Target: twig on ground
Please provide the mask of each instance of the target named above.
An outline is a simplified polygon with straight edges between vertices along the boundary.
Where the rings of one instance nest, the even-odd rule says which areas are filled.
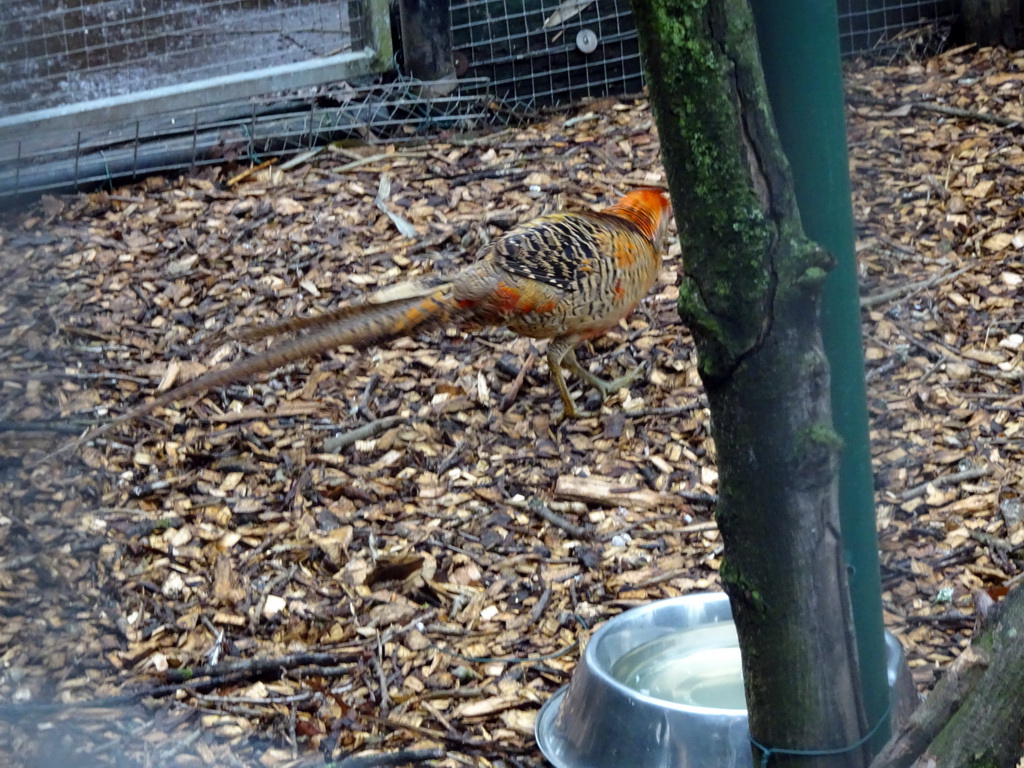
[[[517,397],[526,375],[533,363],[536,355],[531,351],[522,367],[519,370],[515,378],[503,398],[499,407],[502,412],[506,411],[510,407]]]
[[[618,535],[626,534],[634,538],[655,538],[668,535],[686,535],[708,531],[718,530],[716,521],[706,521],[675,528],[645,530],[638,525],[605,534],[601,539],[607,541]]]
[[[703,406],[699,403],[689,404],[689,405],[669,407],[657,407],[641,408],[630,410],[623,410],[622,413],[626,418],[641,418],[651,416],[667,416],[686,415]]]
[[[408,417],[396,415],[382,418],[325,440],[323,447],[326,453],[337,453],[358,441],[372,438],[391,428],[403,422],[408,421]]]
[[[1011,118],[993,114],[959,108],[946,105],[923,102],[912,102],[910,105],[913,109],[941,114],[954,117],[989,123],[1005,127],[1020,125],[1024,120],[1024,116],[1017,118]]]
[[[1024,116],[1016,118],[1006,117],[990,113],[970,110],[929,102],[912,101],[895,104],[889,101],[860,94],[850,94],[847,99],[854,104],[879,107],[889,111],[880,117],[904,116],[914,110],[930,112],[963,119],[967,119],[1006,127],[1024,124]]]
[[[285,696],[249,697],[244,696],[236,697],[197,693],[196,698],[203,703],[214,704],[229,704],[233,705],[240,704],[263,705],[290,704],[307,702],[315,697],[322,697],[322,693],[311,691],[305,691],[300,693]]]
[[[546,503],[547,508],[559,513],[569,513],[579,515],[585,514],[588,510],[587,506],[584,502],[578,501],[553,500]],[[528,509],[531,500],[517,496],[507,500],[507,504],[512,507],[519,509]]]
[[[277,158],[271,158],[257,165],[251,167],[241,172],[227,181],[227,187],[231,187],[244,180],[250,176],[276,163]]]
[[[912,625],[919,624],[931,624],[945,626],[951,625],[955,626],[973,623],[976,618],[972,615],[964,614],[956,610],[938,615],[926,616],[908,616],[903,620],[908,624]]]
[[[378,648],[378,654],[372,658],[371,664],[377,676],[379,687],[379,696],[378,707],[383,713],[387,714],[391,708],[391,700],[388,691],[388,687],[387,676],[384,670],[379,657],[383,650]]]
[[[676,491],[673,493],[689,502],[710,505],[714,505],[718,503],[718,496],[715,494],[710,494],[701,492],[687,491]]]
[[[462,440],[453,447],[452,449],[437,466],[436,473],[439,477],[444,474],[458,463],[462,454],[469,445],[468,440]]]
[[[585,527],[574,524],[566,518],[552,511],[544,502],[537,498],[531,498],[526,507],[533,513],[555,526],[569,533],[572,537],[587,540],[593,538],[593,534]]]
[[[552,597],[552,589],[550,585],[546,585],[536,605],[532,611],[528,620],[525,626],[531,626],[537,622],[543,614]]]
[[[594,503],[606,506],[618,506],[638,508],[652,508],[686,506],[684,497],[679,494],[653,491],[647,488],[625,486],[607,479],[596,477],[582,477],[571,475],[560,475],[556,482],[555,493],[557,497]]]
[[[415,750],[401,750],[389,753],[359,754],[350,756],[336,763],[328,763],[326,768],[394,768],[412,763],[424,762],[430,760],[439,760],[445,757],[445,752],[441,747]]]
[[[910,500],[925,494],[929,486],[938,487],[955,484],[964,481],[978,479],[987,476],[992,470],[988,467],[976,467],[948,475],[937,477],[931,480],[913,487],[900,494],[899,500],[903,502]]]
[[[358,410],[361,415],[372,421],[375,416],[369,411],[369,406],[373,398],[373,396],[381,380],[381,376],[377,373],[373,373],[369,378],[360,399]]]
[[[188,683],[202,677],[218,677],[239,674],[256,676],[302,666],[336,665],[342,663],[354,663],[363,659],[363,652],[349,650],[342,652],[305,652],[267,659],[247,659],[231,662],[224,662],[217,665],[182,668],[169,670],[163,675],[171,683]]]
[[[956,270],[950,273],[937,275],[922,281],[906,284],[869,296],[862,297],[859,304],[863,310],[895,299],[908,298],[917,293],[951,281],[970,270],[974,267],[970,265]]]
[[[336,665],[340,662],[354,663],[364,658],[363,653],[340,653],[318,652],[314,653],[298,653],[272,659],[249,659],[217,665],[216,667],[199,667],[170,670],[166,675],[172,682],[140,689],[123,694],[83,701],[26,703],[22,704],[0,704],[0,719],[15,720],[26,717],[34,718],[41,714],[72,710],[81,710],[99,708],[119,708],[134,704],[145,698],[162,698],[183,691],[190,693],[203,693],[219,686],[267,676],[279,677],[287,670],[306,667],[305,674],[317,675],[324,664]]]

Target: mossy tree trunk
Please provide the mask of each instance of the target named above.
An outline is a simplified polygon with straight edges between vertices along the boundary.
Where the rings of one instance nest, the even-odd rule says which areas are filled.
[[[942,768],[1013,768],[1024,754],[1024,588],[1017,587],[989,613],[967,649],[953,662],[926,701],[896,733],[872,764],[872,768],[909,768],[914,765]]]
[[[841,447],[832,427],[829,374],[820,336],[818,305],[821,283],[832,260],[803,235],[788,169],[774,129],[759,60],[753,21],[747,0],[634,0],[634,10],[687,272],[680,285],[680,312],[694,334],[711,411],[719,468],[718,522],[726,548],[721,577],[731,601],[741,644],[752,739],[772,751],[772,766],[865,766],[871,758],[865,747],[855,747],[867,730],[864,719],[837,500],[836,456]],[[763,753],[756,745],[752,752],[759,761]]]

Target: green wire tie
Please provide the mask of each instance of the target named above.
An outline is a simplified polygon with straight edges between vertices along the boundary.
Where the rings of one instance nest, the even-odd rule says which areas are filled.
[[[892,701],[891,697],[884,713],[872,729],[862,738],[853,744],[846,747],[826,750],[807,750],[766,747],[751,736],[749,741],[762,752],[761,768],[767,768],[769,760],[773,754],[811,757],[839,755],[848,753],[860,748],[875,736],[879,729],[889,718],[892,707]]]

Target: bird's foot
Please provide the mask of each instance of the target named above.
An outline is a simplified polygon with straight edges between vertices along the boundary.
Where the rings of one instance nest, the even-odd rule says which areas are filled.
[[[618,391],[629,386],[645,372],[646,365],[641,363],[622,376],[611,380],[606,380],[596,376],[581,368],[581,376],[601,394],[602,401],[606,400],[612,395]]]
[[[599,415],[597,411],[583,410],[577,410],[574,405],[572,408],[563,408],[553,419],[552,426],[557,428],[567,421],[597,417]]]

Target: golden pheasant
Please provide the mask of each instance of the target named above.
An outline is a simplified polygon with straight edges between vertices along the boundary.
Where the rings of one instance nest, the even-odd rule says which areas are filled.
[[[221,370],[212,371],[163,394],[84,435],[71,445],[80,445],[115,426],[186,397],[325,352],[342,345],[364,348],[404,335],[450,325],[465,329],[501,325],[530,338],[550,338],[546,360],[564,406],[562,418],[578,416],[560,367],[565,366],[606,397],[634,380],[640,368],[609,382],[590,373],[578,363],[574,349],[582,341],[603,334],[628,315],[652,287],[658,275],[671,208],[665,192],[639,188],[601,212],[561,212],[542,216],[518,227],[485,247],[479,261],[451,275],[430,275],[383,289],[358,302],[318,316],[291,319],[237,333],[248,340],[287,332],[304,332],[298,338]]]

